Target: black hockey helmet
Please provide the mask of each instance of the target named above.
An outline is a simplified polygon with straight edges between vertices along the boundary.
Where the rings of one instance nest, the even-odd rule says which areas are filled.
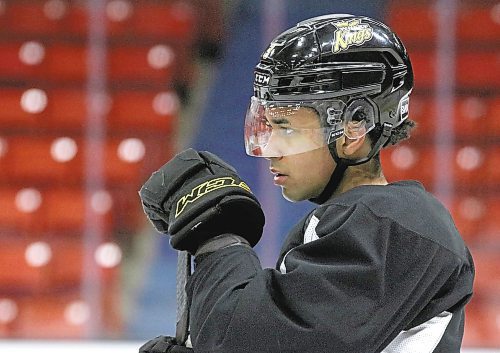
[[[347,166],[366,162],[386,144],[393,128],[401,124],[408,116],[409,95],[413,87],[413,73],[409,57],[403,44],[394,32],[383,23],[367,17],[344,14],[336,14],[313,18],[302,22],[277,36],[263,53],[255,69],[254,92],[246,117],[245,128],[245,140],[246,150],[249,155],[267,157],[298,153],[316,148],[321,144],[328,144],[333,157],[339,165],[340,160],[332,142],[344,134],[350,138],[360,137],[378,125],[383,129],[379,139],[375,143],[369,155],[361,160],[342,160]],[[316,135],[321,136],[322,141],[277,151],[267,146],[273,133],[270,117],[278,122],[280,118],[293,119],[294,113],[302,107],[313,108],[320,116],[320,126]]]

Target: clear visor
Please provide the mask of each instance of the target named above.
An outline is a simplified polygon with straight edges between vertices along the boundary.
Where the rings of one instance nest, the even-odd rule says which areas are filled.
[[[245,125],[245,143],[246,153],[251,156],[264,157],[279,157],[303,153],[324,147],[345,134],[348,138],[356,139],[366,134],[369,130],[365,121],[343,121],[342,117],[345,110],[345,105],[342,101],[316,102],[272,102],[253,97],[246,114]],[[326,115],[326,119],[321,119],[320,114]]]

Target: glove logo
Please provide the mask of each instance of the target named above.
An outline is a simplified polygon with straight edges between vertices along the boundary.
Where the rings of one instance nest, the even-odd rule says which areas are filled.
[[[187,205],[194,202],[205,195],[211,192],[222,188],[229,187],[238,187],[243,189],[248,192],[252,192],[246,183],[242,181],[238,182],[235,178],[231,177],[220,177],[205,182],[197,186],[191,190],[191,192],[185,195],[177,202],[175,218],[177,218],[185,209]]]
[[[371,26],[367,24],[362,24],[360,19],[354,19],[356,20],[344,21],[335,22],[335,26],[338,28],[335,32],[334,36],[334,44],[332,49],[333,53],[338,53],[341,51],[346,50],[352,46],[360,46],[373,37],[373,30]]]

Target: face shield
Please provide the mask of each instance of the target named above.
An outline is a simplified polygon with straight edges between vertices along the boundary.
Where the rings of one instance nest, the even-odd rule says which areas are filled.
[[[251,156],[272,158],[303,153],[321,148],[333,142],[343,135],[351,139],[356,139],[365,135],[374,127],[373,119],[366,119],[366,114],[361,114],[364,108],[350,104],[347,106],[342,100],[314,101],[303,102],[269,101],[253,97],[246,114],[245,123],[245,143],[246,153]]]

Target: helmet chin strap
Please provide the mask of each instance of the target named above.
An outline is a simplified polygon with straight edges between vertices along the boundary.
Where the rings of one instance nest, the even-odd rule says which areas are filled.
[[[392,131],[393,125],[389,123],[384,123],[382,133],[370,152],[366,157],[356,160],[352,160],[339,157],[337,152],[335,143],[329,143],[329,150],[336,164],[336,166],[328,182],[319,196],[308,200],[317,204],[322,204],[328,200],[334,194],[343,178],[347,167],[362,164],[368,162],[375,154],[379,152],[389,139]]]

